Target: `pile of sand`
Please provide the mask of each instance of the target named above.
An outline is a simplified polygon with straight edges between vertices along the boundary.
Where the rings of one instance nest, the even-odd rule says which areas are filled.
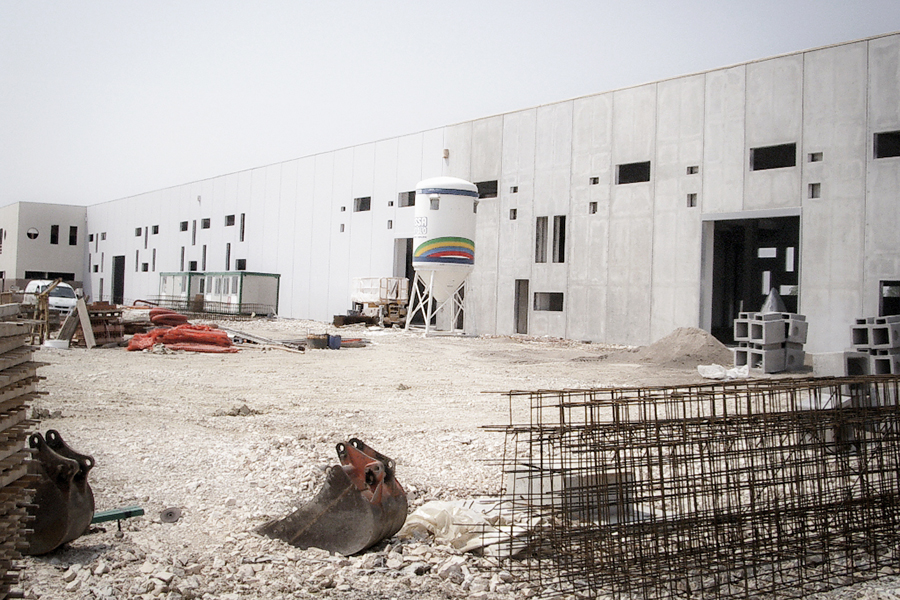
[[[693,367],[700,365],[718,364],[729,367],[733,362],[732,352],[709,333],[697,328],[684,327],[677,329],[667,336],[648,346],[640,348],[633,356],[643,362],[648,362],[670,366]]]

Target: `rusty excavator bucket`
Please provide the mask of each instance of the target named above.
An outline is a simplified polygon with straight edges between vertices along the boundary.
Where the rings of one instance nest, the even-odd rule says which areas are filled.
[[[24,552],[34,556],[51,552],[63,544],[82,536],[89,528],[94,512],[94,497],[87,480],[88,474],[94,465],[94,458],[78,453],[66,444],[56,430],[48,430],[45,438],[39,433],[33,433],[29,438],[29,444],[35,454],[29,466],[30,472],[36,476],[35,493],[27,512],[33,519],[26,541],[29,547]]]
[[[256,532],[288,543],[301,548],[315,547],[345,555],[355,554],[396,533],[404,524],[407,513],[407,500],[405,492],[395,478],[395,464],[393,460],[372,449],[354,437],[347,443],[338,443],[336,447],[341,464],[329,467],[326,472],[325,484],[314,498],[283,519],[271,521],[259,527]]]

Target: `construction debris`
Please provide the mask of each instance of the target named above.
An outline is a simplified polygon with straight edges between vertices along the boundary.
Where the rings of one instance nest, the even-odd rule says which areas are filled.
[[[313,547],[349,556],[357,553],[396,533],[404,524],[407,511],[406,493],[395,478],[395,464],[393,460],[377,452],[358,439],[353,438],[346,443],[340,443],[335,447],[342,466],[330,466],[326,472],[325,484],[314,499],[283,519],[270,521],[257,529],[258,533],[281,540],[301,548]]]
[[[225,331],[217,328],[205,325],[182,324],[172,328],[156,328],[145,334],[135,334],[129,342],[127,347],[128,351],[148,350],[159,344],[163,344],[167,349],[175,351],[180,350],[208,353],[233,353],[238,351]]]

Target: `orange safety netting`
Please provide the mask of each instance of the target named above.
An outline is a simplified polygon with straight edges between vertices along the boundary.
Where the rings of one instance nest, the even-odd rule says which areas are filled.
[[[173,350],[182,350],[198,352],[235,352],[239,350],[233,347],[232,341],[224,331],[205,325],[182,324],[172,328],[157,328],[145,334],[135,334],[129,342],[127,349],[131,351],[144,350],[160,343]]]

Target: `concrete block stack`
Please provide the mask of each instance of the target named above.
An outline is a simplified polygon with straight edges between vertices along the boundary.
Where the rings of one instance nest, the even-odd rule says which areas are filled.
[[[748,364],[751,369],[759,369],[766,373],[774,373],[799,369],[804,365],[805,353],[803,347],[806,342],[808,330],[808,323],[804,315],[784,312],[742,312],[734,322],[734,338],[739,347],[734,348],[734,363],[737,368]]]
[[[845,352],[845,371],[846,375],[893,374],[900,374],[900,315],[882,317],[869,317],[859,318],[851,328],[851,340],[852,348]]]

